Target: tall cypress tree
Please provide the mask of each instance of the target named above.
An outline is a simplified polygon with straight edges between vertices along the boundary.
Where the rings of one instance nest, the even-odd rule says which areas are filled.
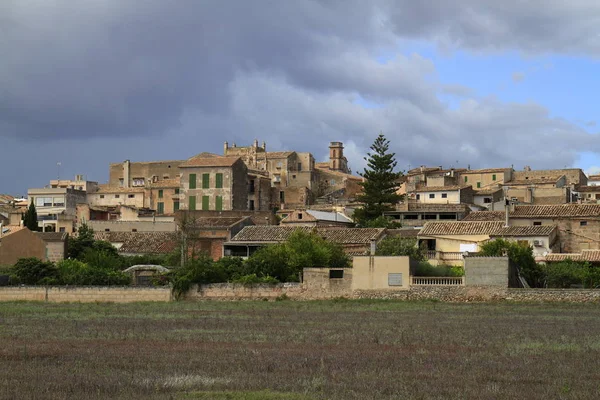
[[[367,162],[367,167],[360,175],[366,180],[360,184],[363,188],[363,193],[357,197],[357,201],[363,203],[363,207],[356,210],[354,216],[357,223],[362,226],[367,225],[369,221],[372,221],[382,216],[384,212],[392,209],[392,206],[400,201],[403,197],[396,193],[398,188],[398,180],[402,173],[393,171],[397,164],[395,160],[395,153],[389,152],[389,142],[382,133],[379,135],[370,148],[373,152],[369,152],[365,158]]]
[[[32,199],[31,203],[28,208],[25,214],[24,213],[23,222],[24,226],[31,230],[32,231],[38,231],[39,229],[37,218],[37,212],[34,204]]]

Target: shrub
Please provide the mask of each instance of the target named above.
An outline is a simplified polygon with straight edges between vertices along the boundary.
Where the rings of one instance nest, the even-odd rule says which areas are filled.
[[[532,287],[544,287],[544,273],[541,267],[535,261],[532,247],[526,244],[520,244],[520,243],[499,238],[488,242],[482,245],[480,249],[480,254],[484,256],[501,256],[506,252],[510,261],[518,267],[522,275]]]
[[[448,266],[441,265],[435,266],[426,261],[423,261],[418,263],[413,272],[412,275],[416,276],[427,277],[456,277],[464,275],[464,271],[462,267]]]
[[[64,285],[120,285],[129,285],[131,282],[131,277],[125,274],[120,271],[103,268],[94,267],[78,260],[67,259],[59,262],[57,265],[59,276],[57,282]]]
[[[425,261],[426,259],[422,249],[417,244],[417,238],[408,238],[397,236],[389,236],[380,241],[380,242],[377,246],[376,255],[381,256],[408,256],[412,259],[418,261]]]
[[[189,291],[193,284],[201,284],[222,282],[226,282],[228,277],[224,274],[222,269],[214,266],[216,265],[208,255],[202,255],[198,257],[190,260],[186,264],[186,265],[177,269],[172,272],[170,277],[173,287],[173,292],[176,298],[177,298]]]
[[[255,274],[250,274],[248,275],[241,276],[235,279],[231,280],[232,283],[245,284],[243,285],[260,284],[275,284],[280,282],[277,279],[267,275],[268,276],[259,277]]]
[[[23,258],[18,260],[11,270],[12,274],[12,282],[30,285],[43,284],[52,284],[53,280],[58,277],[58,271],[55,265],[50,262],[45,262],[32,256],[31,258]]]

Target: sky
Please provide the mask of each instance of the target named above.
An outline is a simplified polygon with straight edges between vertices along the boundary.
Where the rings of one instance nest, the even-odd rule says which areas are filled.
[[[26,194],[27,188],[44,187],[52,178],[73,178],[77,173],[104,184],[108,179],[108,163],[188,158],[203,151],[221,153],[224,141],[249,146],[255,138],[266,142],[268,151],[289,150],[312,152],[318,161],[326,161],[329,141],[342,141],[352,170],[359,173],[365,167],[364,157],[379,132],[387,136],[401,171],[421,165],[452,167],[582,168],[587,172],[600,172],[600,121],[595,94],[600,93],[600,3],[596,0],[443,0],[292,0],[179,0],[175,3],[161,0],[91,0],[77,3],[70,0],[2,0],[0,6],[0,193]]]

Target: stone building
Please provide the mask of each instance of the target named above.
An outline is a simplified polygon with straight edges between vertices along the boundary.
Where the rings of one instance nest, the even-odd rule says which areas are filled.
[[[179,176],[179,165],[187,161],[185,160],[174,160],[147,162],[132,162],[127,160],[121,163],[113,163],[109,165],[109,181],[108,185],[114,187],[122,187],[126,188],[133,187],[144,188],[147,184],[156,182],[166,179],[172,179]]]
[[[156,215],[172,215],[179,210],[180,202],[180,177],[178,176],[174,178],[158,180],[149,184],[146,189],[146,193],[145,207],[156,211]]]
[[[247,181],[248,169],[240,157],[203,157],[196,156],[179,165],[181,172],[180,209],[192,211],[197,210],[248,210],[248,185]]]

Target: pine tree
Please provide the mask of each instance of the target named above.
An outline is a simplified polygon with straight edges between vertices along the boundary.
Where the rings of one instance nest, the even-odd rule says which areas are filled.
[[[403,173],[393,171],[397,164],[395,160],[395,153],[389,153],[389,141],[381,133],[370,148],[373,151],[366,154],[367,167],[360,175],[366,180],[360,184],[363,188],[363,193],[357,197],[357,201],[363,203],[363,207],[356,210],[354,216],[357,223],[362,226],[367,225],[369,221],[374,220],[382,216],[384,212],[392,209],[392,206],[400,201],[403,197],[396,193],[398,188],[398,179]]]
[[[32,199],[31,203],[23,217],[23,223],[25,227],[26,227],[32,231],[39,231],[38,223],[37,218],[37,212],[34,204]]]

